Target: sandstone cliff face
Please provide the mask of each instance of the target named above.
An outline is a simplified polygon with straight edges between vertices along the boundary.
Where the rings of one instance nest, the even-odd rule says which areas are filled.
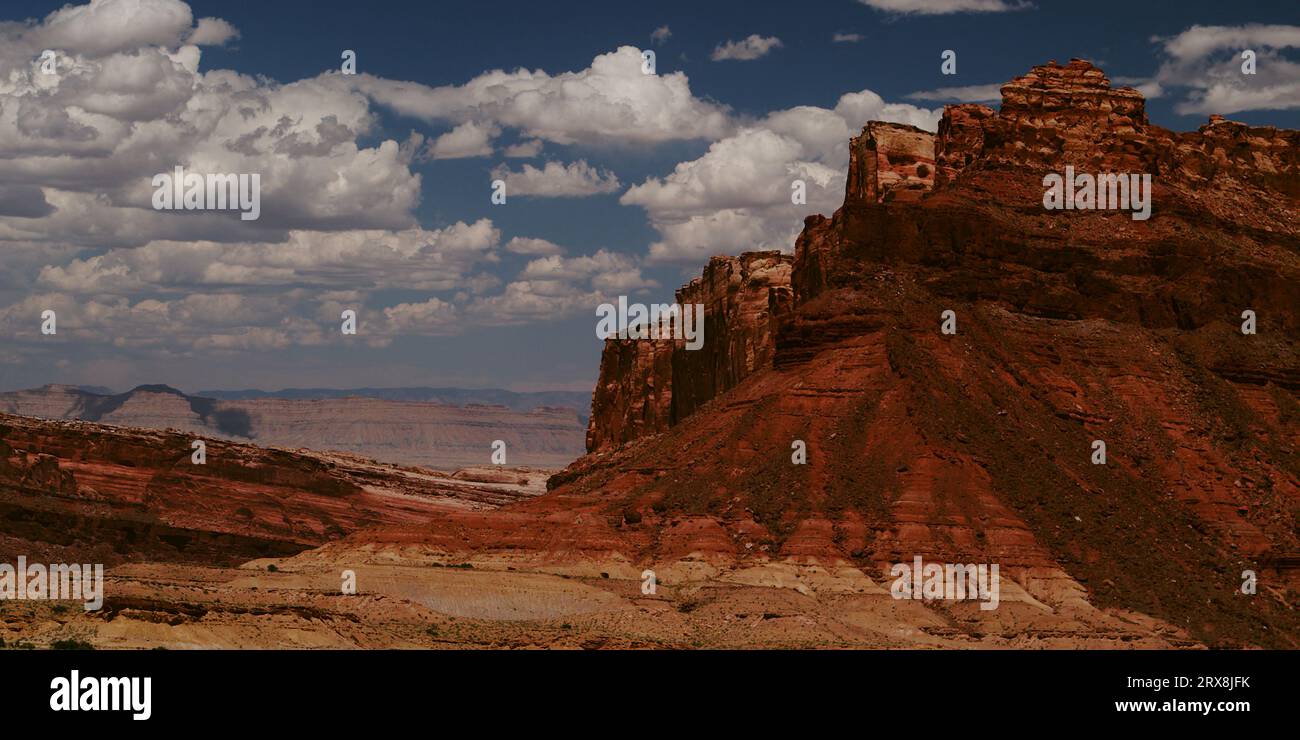
[[[1041,175],[1047,171],[1061,172],[1067,164],[1082,172],[1150,173],[1156,187],[1155,207],[1171,215],[1196,217],[1199,213],[1226,224],[1295,237],[1300,230],[1300,221],[1285,199],[1280,201],[1271,195],[1300,196],[1300,132],[1249,126],[1215,117],[1195,132],[1176,133],[1148,123],[1143,96],[1132,88],[1112,88],[1103,72],[1085,61],[1075,60],[1066,65],[1047,64],[1003,86],[1003,102],[998,112],[981,105],[948,106],[940,123],[935,148],[940,190],[959,175],[969,193],[996,192],[1006,206],[1041,206]]]
[[[650,434],[660,433],[690,415],[703,404],[757,370],[771,365],[776,327],[791,308],[789,285],[791,257],[777,252],[749,252],[736,257],[712,257],[701,276],[675,292],[678,305],[699,304],[704,306],[704,346],[688,351],[682,339],[607,339],[602,353],[600,374],[592,401],[592,414],[587,433],[587,452],[605,451]]]
[[[713,257],[705,268],[702,276],[677,291],[677,304],[702,304],[705,312],[703,346],[693,351],[678,346],[672,354],[673,372],[672,423],[678,423],[716,396],[730,389],[752,373],[771,365],[776,329],[793,308],[789,287],[792,257],[778,252],[751,252],[735,257]]]
[[[846,202],[855,201],[881,202],[889,200],[916,200],[933,187],[936,167],[934,135],[916,127],[901,124],[873,121],[868,123],[860,135],[850,140],[850,156],[846,190]]]
[[[860,262],[924,266],[926,286],[937,294],[963,300],[987,298],[1032,315],[1069,319],[1093,316],[1151,327],[1199,328],[1233,319],[1247,309],[1269,315],[1281,335],[1294,334],[1300,286],[1293,278],[1300,221],[1293,203],[1300,189],[1300,133],[1215,120],[1195,132],[1176,134],[1148,123],[1141,94],[1126,88],[1112,89],[1101,71],[1078,59],[1067,65],[1044,65],[1004,86],[1005,101],[1000,111],[974,105],[949,106],[940,124],[935,146],[938,173],[935,189],[917,212],[850,201],[832,217],[811,216],[797,244],[793,283],[796,305],[804,306],[826,290],[864,286]],[[1044,173],[1062,173],[1068,164],[1080,172],[1151,173],[1154,212],[1149,221],[1133,221],[1127,212],[1109,210],[1049,212],[1042,207]],[[842,332],[833,325],[820,328],[813,316],[808,327],[790,329],[790,350],[804,353],[807,338]],[[1271,366],[1268,375],[1292,384],[1292,370]],[[868,317],[839,315],[849,332]]]
[[[876,577],[915,555],[942,562],[994,562],[1039,605],[1059,616],[1076,610],[1138,612],[1181,628],[1196,642],[1227,645],[1300,646],[1300,622],[1293,609],[1300,534],[1300,133],[1213,119],[1196,132],[1174,133],[1149,124],[1140,93],[1110,86],[1100,69],[1075,61],[1044,65],[1005,86],[1002,108],[948,107],[934,142],[934,189],[894,199],[882,172],[907,158],[888,156],[891,129],[869,129],[855,141],[845,205],[830,217],[811,216],[797,242],[790,284],[794,308],[777,329],[771,367],[752,373],[667,432],[605,456],[588,455],[551,480],[552,494],[511,509],[519,515],[607,516],[607,530],[587,523],[583,541],[650,559],[697,558],[849,562]],[[1136,222],[1127,211],[1046,211],[1041,178],[1069,165],[1081,172],[1151,173],[1154,187],[1151,219]],[[1262,574],[1261,597],[1244,598],[1238,593],[1244,569]],[[1247,337],[1239,331],[1244,309],[1257,312],[1260,331]],[[957,335],[940,334],[940,314],[955,312]],[[909,131],[896,146],[915,152],[925,137]],[[791,447],[799,440],[808,450],[807,464],[792,464]],[[1107,443],[1108,462],[1091,462],[1093,441]]]
[[[677,291],[676,303],[705,305],[705,345],[697,351],[686,351],[679,340],[606,340],[587,433],[587,452],[606,451],[648,435],[665,431],[757,370],[773,365],[777,336],[793,311],[792,267],[798,258],[776,252],[751,252],[734,257],[716,256],[706,265],[702,275]],[[917,200],[934,186],[936,168],[934,135],[912,126],[872,121],[851,141],[845,203],[907,202]]]
[[[1029,168],[1034,172],[1059,170],[1068,164],[1082,171],[1148,172],[1171,187],[1197,186],[1203,196],[1207,191],[1226,190],[1225,177],[1295,195],[1300,164],[1300,132],[1248,126],[1215,116],[1197,131],[1176,133],[1149,123],[1142,94],[1130,88],[1114,88],[1101,70],[1079,59],[1065,65],[1047,64],[1004,85],[1000,110],[973,104],[949,106],[939,127],[935,146],[942,187],[959,171],[969,176],[991,168]]]
[[[586,437],[586,450],[592,452],[614,448],[638,438],[666,430],[672,423],[672,359],[677,341],[670,339],[627,339],[611,338],[606,340],[602,351],[598,381],[592,397],[592,412]]]

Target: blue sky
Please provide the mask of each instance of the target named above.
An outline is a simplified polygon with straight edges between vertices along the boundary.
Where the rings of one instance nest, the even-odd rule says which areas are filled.
[[[1196,129],[1218,105],[1231,119],[1300,129],[1300,6],[1293,2],[1019,2],[1008,0],[817,0],[810,2],[392,2],[144,0],[128,12],[124,0],[103,0],[61,12],[62,3],[9,0],[0,13],[1,65],[23,78],[0,95],[17,117],[0,116],[0,326],[10,337],[0,348],[0,388],[63,382],[123,387],[160,381],[188,389],[226,387],[449,385],[579,390],[594,384],[599,354],[594,308],[603,297],[663,301],[713,253],[791,247],[803,215],[834,209],[842,193],[846,137],[873,116],[931,127],[944,103],[971,98],[1050,59],[1088,58],[1116,79],[1148,91],[1151,120],[1174,130]],[[267,216],[255,224],[147,212],[141,207],[150,173],[206,162],[263,172]],[[551,164],[581,192],[561,198],[550,174],[499,207],[488,200],[491,179]],[[642,48],[656,52],[658,79],[651,84],[624,74]],[[807,207],[783,203],[781,193],[795,174],[815,183]],[[1259,47],[1259,76],[1232,77],[1239,47]],[[59,49],[61,74],[41,79],[32,69],[43,48]],[[339,337],[336,313],[347,306],[360,311],[360,337]],[[60,335],[51,339],[34,331],[43,306],[60,309]],[[356,50],[358,76],[337,74],[343,49]],[[940,53],[957,51],[957,75],[940,75]],[[491,70],[503,70],[511,90],[486,84]]]
[[[458,84],[488,69],[524,67],[557,71],[582,69],[597,55],[627,44],[657,49],[661,71],[685,70],[695,91],[754,115],[797,105],[832,105],[842,93],[869,87],[892,101],[914,91],[961,84],[1001,83],[1049,59],[1089,58],[1113,77],[1149,77],[1161,61],[1153,36],[1172,37],[1194,25],[1300,24],[1300,4],[1283,0],[1262,2],[1101,0],[1087,3],[1046,0],[1019,12],[904,15],[881,12],[853,0],[813,0],[803,3],[738,0],[627,2],[554,1],[544,3],[498,0],[489,15],[477,3],[379,0],[360,8],[349,2],[279,0],[275,3],[229,1],[189,3],[197,16],[219,16],[239,27],[242,38],[229,49],[212,50],[206,63],[287,81],[313,76],[332,64],[338,48],[353,48],[362,53],[364,70],[380,76],[438,84]],[[711,62],[708,55],[718,43],[755,33],[782,39],[781,50],[748,64]],[[1156,123],[1176,129],[1195,128],[1205,116],[1173,114],[1173,98],[1151,100],[1149,110]],[[1233,116],[1247,122],[1295,127],[1299,117],[1293,112]],[[939,74],[939,53],[946,48],[960,53],[956,79]],[[41,15],[61,3],[17,3],[29,15]],[[661,46],[651,46],[649,34],[667,24],[673,35]],[[861,34],[859,43],[831,43],[834,32]]]

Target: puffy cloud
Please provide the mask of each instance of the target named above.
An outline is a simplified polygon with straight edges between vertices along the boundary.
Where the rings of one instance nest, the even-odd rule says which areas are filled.
[[[621,187],[619,180],[612,172],[597,170],[582,159],[566,165],[555,161],[547,162],[541,170],[527,163],[517,173],[503,166],[492,171],[492,178],[505,181],[507,196],[565,197],[580,197],[614,192]]]
[[[732,127],[725,108],[694,98],[683,74],[642,75],[639,50],[629,47],[598,57],[587,70],[551,76],[541,72],[487,73],[450,92],[456,102],[450,115],[430,117],[453,125],[430,142],[421,135],[360,146],[376,132],[370,85],[391,92],[403,83],[352,80],[333,73],[286,84],[224,70],[200,71],[200,46],[227,44],[239,31],[219,18],[194,19],[187,5],[169,0],[99,0],[56,12],[40,23],[0,25],[0,226],[0,323],[14,340],[16,357],[75,339],[81,347],[100,346],[151,357],[189,357],[339,343],[340,311],[357,309],[367,342],[381,347],[398,336],[454,334],[469,326],[549,319],[588,306],[603,292],[653,288],[634,258],[607,251],[567,259],[561,246],[540,238],[514,237],[505,249],[535,258],[510,285],[482,267],[497,263],[502,233],[488,218],[431,230],[414,225],[421,183],[409,166],[416,160],[488,155],[506,126],[523,134],[506,156],[536,157],[545,141],[567,141],[607,134],[638,142],[718,136]],[[151,206],[153,176],[179,165],[198,173],[259,173],[263,216],[254,223],[213,212],[156,212]],[[573,196],[616,191],[619,178],[580,161],[500,170],[513,195]],[[59,335],[39,336],[40,311],[58,311]],[[40,72],[40,49],[58,49],[56,74]],[[410,298],[399,292],[440,294]]]
[[[114,249],[105,253],[43,268],[38,275],[38,284],[62,292],[97,295],[126,295],[143,291],[188,291],[197,287],[238,289],[295,286],[343,289],[360,285],[373,289],[450,290],[456,288],[478,263],[495,260],[493,250],[500,241],[500,231],[486,218],[470,224],[460,222],[439,230],[411,229],[403,231],[367,230],[321,233],[292,230],[285,242],[223,244],[210,241],[153,241],[139,248]]]
[[[745,251],[772,249],[790,252],[800,227],[797,223],[797,211],[791,206],[790,214],[795,218],[783,217],[772,212],[758,213],[750,209],[723,209],[704,212],[680,219],[653,218],[661,239],[650,245],[648,261],[652,263],[678,263],[698,265],[714,255],[739,253]]]
[[[698,263],[712,255],[759,249],[791,250],[805,215],[832,212],[842,201],[847,166],[849,138],[858,133],[868,120],[890,120],[934,130],[941,111],[888,103],[870,90],[842,95],[834,111],[807,105],[776,112],[711,145],[700,158],[679,164],[664,178],[651,178],[626,190],[619,202],[644,207],[661,238],[650,246],[649,263]],[[807,204],[792,204],[792,186],[797,179],[805,183]]]
[[[125,298],[82,300],[61,293],[39,293],[0,310],[0,327],[17,340],[50,343],[76,342],[80,344],[105,343],[114,348],[140,351],[155,355],[176,355],[200,351],[227,351],[282,348],[295,344],[319,344],[326,340],[325,327],[293,316],[294,297],[196,293],[172,300],[144,299],[133,302]],[[46,309],[56,311],[57,335],[40,336],[41,314]]]
[[[728,41],[715,47],[711,55],[713,61],[733,60],[746,61],[757,59],[782,46],[780,39],[776,37],[764,37],[757,34],[753,34],[739,41]]]
[[[504,153],[506,157],[515,158],[533,158],[540,154],[544,145],[539,139],[531,139],[506,147]]]
[[[1147,90],[1159,92],[1171,89],[1184,89],[1187,95],[1174,109],[1181,114],[1210,113],[1228,114],[1240,111],[1288,109],[1300,107],[1300,65],[1282,55],[1283,50],[1300,48],[1300,26],[1248,24],[1239,26],[1193,26],[1170,38],[1152,38],[1161,44],[1165,60],[1152,80],[1147,83]],[[1250,49],[1256,54],[1256,74],[1243,74],[1241,53]]]
[[[703,207],[711,210],[769,205],[789,198],[789,180],[800,174],[797,166],[804,149],[799,141],[766,128],[749,128],[711,145],[707,153],[698,159],[678,165],[672,174],[663,179],[651,179],[628,190],[621,200],[623,204],[643,206],[654,214],[688,213]]]
[[[462,330],[460,313],[455,306],[436,297],[432,297],[426,301],[418,303],[403,303],[383,309],[383,315],[386,323],[380,330],[386,333],[425,335],[456,334]]]
[[[1148,100],[1162,96],[1164,92],[1163,88],[1157,80],[1153,77],[1121,76],[1116,76],[1111,78],[1112,84],[1119,86],[1129,86],[1134,88],[1144,96]]]
[[[491,326],[507,326],[550,321],[594,309],[603,299],[599,293],[560,281],[515,281],[508,284],[501,294],[477,299],[466,309],[476,323]]]
[[[660,287],[658,283],[643,276],[637,259],[630,256],[602,249],[593,254],[574,257],[552,255],[532,260],[513,282],[509,283],[500,294],[478,298],[467,307],[466,313],[474,323],[486,325],[513,325],[538,321],[549,321],[579,313],[594,312],[596,306],[619,295],[628,295]]]
[[[208,17],[199,20],[194,30],[186,40],[186,44],[197,46],[221,46],[231,40],[236,39],[240,36],[239,32],[233,25],[219,18]]]
[[[199,72],[197,46],[119,48],[144,42],[173,41],[189,31],[189,9],[181,3],[112,0],[59,10],[38,27],[0,26],[0,65],[11,71],[0,82],[0,179],[41,188],[54,210],[26,225],[6,222],[0,213],[0,239],[23,239],[35,234],[89,246],[116,246],[130,240],[139,245],[153,238],[236,240],[267,237],[267,231],[304,227],[320,229],[410,228],[422,185],[398,143],[390,140],[362,148],[357,139],[373,132],[375,118],[365,97],[316,78],[283,85],[226,71]],[[200,173],[257,173],[261,182],[261,219],[245,222],[230,214],[157,212],[151,208],[152,177],[178,166]],[[31,38],[65,40],[55,74],[44,74],[28,54]],[[89,36],[84,24],[112,18],[131,20],[125,27],[113,21]],[[194,30],[210,41],[225,32],[212,21]]]
[[[492,140],[500,134],[500,128],[490,123],[480,123],[473,121],[467,121],[439,137],[429,145],[429,156],[434,159],[449,159],[486,156],[493,154]]]
[[[1300,46],[1300,26],[1250,24],[1241,26],[1193,26],[1166,40],[1163,45],[1165,51],[1176,61],[1197,61],[1221,49],[1232,49],[1237,50],[1259,46],[1271,48],[1286,48]]]
[[[843,96],[833,110],[804,105],[754,120],[733,117],[726,107],[694,96],[684,73],[642,74],[640,49],[628,46],[596,57],[586,69],[550,74],[539,70],[487,71],[463,84],[437,87],[334,73],[288,83],[201,67],[201,47],[229,43],[239,32],[220,18],[194,19],[187,6],[173,0],[96,0],[29,24],[0,24],[0,324],[16,342],[5,353],[44,352],[61,342],[120,349],[123,357],[198,357],[339,343],[339,312],[357,309],[364,341],[380,347],[404,335],[444,335],[486,325],[509,325],[590,312],[603,300],[660,287],[642,273],[643,259],[605,249],[573,257],[552,241],[525,236],[507,240],[488,218],[423,229],[413,219],[422,189],[415,161],[489,155],[504,133],[506,157],[538,157],[545,143],[581,146],[593,141],[639,145],[678,140],[710,140],[709,152],[629,191],[622,202],[644,208],[659,236],[649,260],[667,262],[770,246],[788,249],[806,211],[833,209],[842,193],[847,140],[870,117],[932,126],[937,113],[908,105],[887,104],[870,90]],[[246,223],[231,213],[154,211],[151,177],[179,165],[193,172],[260,174],[262,218]],[[510,195],[568,197],[618,192],[623,186],[616,175],[581,160],[496,168]],[[438,124],[441,136],[377,137],[377,106]],[[504,287],[498,274],[502,248],[529,261]],[[59,311],[59,337],[39,337],[39,312],[47,307]],[[42,74],[38,57],[44,47],[58,50],[57,74]],[[808,206],[790,205],[790,181],[808,182]],[[748,38],[733,54],[749,54]]]
[[[905,96],[906,99],[924,101],[950,101],[960,103],[978,103],[1001,102],[1001,82],[992,84],[950,87],[944,87],[931,90],[913,92]]]
[[[505,244],[506,251],[517,254],[528,255],[545,255],[545,256],[562,254],[565,250],[561,246],[547,240],[538,238],[514,237]]]
[[[333,75],[331,81],[336,85],[354,87],[377,103],[402,114],[430,121],[488,121],[522,131],[523,135],[566,145],[591,140],[611,140],[636,143],[715,138],[729,131],[731,124],[726,108],[693,96],[685,73],[644,74],[640,49],[626,45],[613,52],[597,56],[586,70],[551,75],[541,70],[489,71],[462,85],[432,87],[412,82],[397,82],[366,75]]]
[[[987,13],[1017,11],[1033,7],[1029,2],[1013,0],[858,0],[863,4],[879,10],[897,14],[938,15],[961,13]]]
[[[36,47],[74,50],[91,56],[148,46],[174,47],[191,28],[192,14],[188,5],[178,0],[93,0],[87,5],[69,5],[48,15],[41,24],[26,35]]]
[[[483,294],[502,285],[502,280],[495,275],[490,273],[482,272],[471,277],[464,283],[471,294],[478,295]],[[462,290],[458,295],[464,295]]]
[[[671,29],[668,25],[664,25],[655,29],[649,36],[653,44],[661,44],[668,40],[672,35]]]
[[[546,280],[565,280],[570,281],[584,279],[603,274],[632,272],[636,269],[634,260],[627,255],[600,249],[595,254],[568,258],[556,255],[548,256],[533,260],[525,267],[520,276],[527,279]]]
[[[932,131],[936,130],[943,109],[929,109],[901,103],[887,103],[881,96],[869,90],[842,95],[833,112],[845,120],[855,136],[868,121],[877,120],[908,124]],[[847,153],[847,141],[843,141],[845,148]],[[847,165],[847,158],[843,164]]]

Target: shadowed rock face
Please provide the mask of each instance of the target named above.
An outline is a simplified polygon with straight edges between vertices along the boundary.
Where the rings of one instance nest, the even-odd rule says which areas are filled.
[[[586,440],[588,453],[615,448],[638,438],[666,430],[672,423],[673,356],[677,340],[665,339],[634,340],[613,338],[606,340],[602,351],[599,376],[592,400],[592,416],[589,422]]]
[[[924,147],[925,134],[872,124],[855,141],[845,205],[831,217],[811,216],[797,242],[791,280],[793,307],[773,335],[772,365],[747,374],[657,436],[642,437],[612,454],[588,455],[551,480],[552,494],[515,509],[603,513],[623,548],[658,558],[710,552],[726,558],[803,557],[851,561],[874,575],[917,554],[939,562],[995,562],[1044,603],[1059,603],[1063,583],[1095,606],[1146,613],[1210,644],[1300,646],[1300,623],[1294,612],[1300,495],[1300,133],[1215,119],[1195,132],[1174,133],[1149,124],[1137,91],[1111,88],[1102,71],[1079,60],[1042,66],[1004,86],[1001,110],[967,105],[948,107],[933,143],[934,190],[883,175]],[[1134,222],[1127,211],[1046,211],[1042,178],[1069,165],[1083,172],[1151,173],[1154,185],[1152,218]],[[1240,594],[1243,570],[1260,573],[1259,596]],[[940,314],[949,309],[957,316],[957,335],[940,334]],[[1258,335],[1240,333],[1244,309],[1260,317]],[[794,439],[807,445],[807,465],[790,462]],[[1090,461],[1095,439],[1107,444],[1107,464]],[[603,436],[607,417],[593,413],[593,434]],[[887,180],[910,194],[891,198]],[[891,156],[890,138],[907,156]]]
[[[702,347],[688,351],[682,339],[607,339],[602,353],[600,374],[592,401],[592,416],[588,426],[587,443],[588,452],[607,450],[649,434],[659,433],[691,415],[699,407],[757,370],[771,366],[776,328],[791,309],[790,280],[791,256],[776,252],[749,252],[736,257],[713,257],[701,276],[676,291],[677,305],[696,304],[704,306],[704,337]]]

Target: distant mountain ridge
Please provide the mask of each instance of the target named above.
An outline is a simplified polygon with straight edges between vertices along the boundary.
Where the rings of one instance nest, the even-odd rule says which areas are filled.
[[[374,388],[366,387],[342,389],[318,388],[289,388],[273,391],[252,389],[234,390],[199,390],[195,396],[227,400],[248,400],[275,398],[298,400],[359,397],[398,401],[430,402],[451,405],[485,404],[500,405],[518,411],[529,411],[538,407],[572,408],[585,423],[590,413],[591,394],[587,392],[564,391],[515,392],[502,389],[469,389],[450,387],[418,387]]]
[[[260,445],[353,453],[384,462],[450,470],[491,463],[492,446],[498,439],[506,444],[507,464],[558,469],[582,454],[586,426],[574,407],[564,392],[524,394],[493,390],[482,392],[453,389],[387,389],[333,390],[314,395],[303,389],[278,394],[259,391],[228,392],[232,395],[249,394],[246,398],[221,398],[208,395],[189,395],[168,385],[142,385],[124,393],[102,394],[67,385],[47,385],[39,388],[0,393],[0,412],[45,419],[89,421],[145,429],[172,429],[198,436],[255,442]]]

